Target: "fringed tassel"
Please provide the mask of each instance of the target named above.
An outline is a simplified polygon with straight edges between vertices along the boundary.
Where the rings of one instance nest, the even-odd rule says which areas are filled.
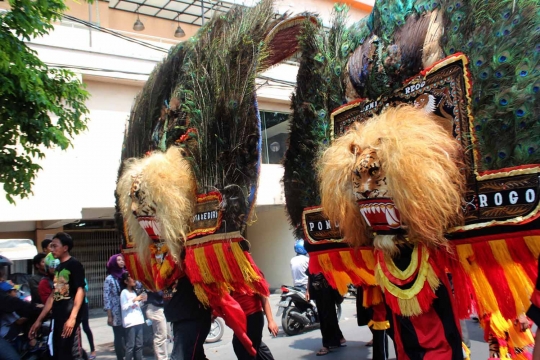
[[[244,251],[244,255],[245,255],[252,268],[258,275],[260,279],[260,280],[254,283],[252,283],[256,293],[266,297],[270,295],[269,286],[268,282],[267,282],[259,268],[256,265],[250,254],[246,251]]]
[[[366,308],[372,307],[381,304],[384,306],[383,299],[382,291],[380,287],[378,286],[364,286],[362,287],[363,295],[363,301],[362,306]]]
[[[365,264],[366,264],[367,268],[371,272],[375,272],[376,262],[375,256],[373,250],[360,250],[361,257]]]
[[[444,257],[443,262],[451,274],[456,307],[455,305],[456,314],[459,319],[466,319],[470,317],[472,307],[471,286],[470,280],[460,263],[453,255],[454,252],[451,253],[447,252],[442,252]]]
[[[363,284],[372,285],[376,284],[375,278],[372,272],[368,272],[367,267],[363,259],[359,259],[358,254],[354,254],[352,249],[348,250],[339,252],[344,265],[351,278],[353,285],[358,286]],[[351,271],[355,275],[354,279],[351,273]]]
[[[231,291],[237,291],[249,294],[257,293],[264,296],[269,296],[269,291],[268,284],[255,264],[249,253],[243,251],[238,241],[221,241],[217,243],[208,243],[202,246],[190,246],[186,247],[186,254],[185,263],[186,273],[195,288],[195,292],[200,301],[206,306],[227,294]]]
[[[487,242],[479,242],[471,244],[475,255],[475,260],[482,269],[490,281],[490,284],[494,291],[501,314],[507,319],[516,318],[517,312],[515,301],[508,295],[512,293],[512,291],[508,283],[504,270],[496,260],[490,246]]]
[[[471,244],[462,244],[455,246],[458,254],[460,263],[465,271],[470,277],[477,302],[478,310],[477,308],[479,314],[488,313],[493,313],[498,311],[498,305],[497,300],[492,288],[483,271],[476,262],[474,252]]]
[[[534,284],[524,272],[520,264],[513,261],[508,248],[504,240],[498,240],[496,241],[490,241],[489,244],[496,260],[503,269],[514,299],[515,306],[517,311],[515,315],[517,316],[518,314],[527,310],[530,304],[529,298],[534,288]]]
[[[537,259],[540,255],[540,236],[536,235],[538,236],[527,236],[523,237],[523,238],[534,258]]]
[[[466,360],[470,360],[470,349],[463,343],[462,342],[462,347],[464,355],[463,359]]]
[[[440,285],[440,281],[434,269],[434,265],[424,256],[419,264],[418,274],[410,288],[406,289],[402,289],[391,282],[381,268],[381,264],[378,264],[375,272],[376,278],[383,289],[385,294],[385,301],[395,314],[405,316],[414,316],[419,315],[429,310],[435,298],[435,291]]]
[[[535,257],[527,245],[523,237],[518,237],[516,238],[510,238],[505,240],[512,259],[514,262],[520,264],[523,269],[525,273],[534,284],[538,275],[537,261],[537,257]],[[536,237],[536,242],[540,242],[540,237]]]
[[[230,268],[229,268],[223,247],[223,243],[217,243],[212,245],[213,248],[223,277],[225,281],[229,283],[233,283],[235,280]]]

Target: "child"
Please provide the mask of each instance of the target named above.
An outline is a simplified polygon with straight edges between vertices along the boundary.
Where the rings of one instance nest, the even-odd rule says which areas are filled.
[[[121,293],[120,300],[123,326],[125,329],[126,347],[125,356],[125,360],[142,360],[143,334],[143,327],[144,319],[141,307],[141,302],[145,300],[145,294],[144,293],[138,296],[135,291],[136,282],[130,275],[130,274],[126,272],[122,274],[122,285],[124,289]]]

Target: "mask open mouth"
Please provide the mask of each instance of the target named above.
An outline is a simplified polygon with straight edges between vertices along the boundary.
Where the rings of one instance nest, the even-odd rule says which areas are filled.
[[[158,222],[154,216],[138,216],[137,219],[141,227],[145,230],[148,235],[152,240],[156,241],[161,239],[161,231],[159,222]]]
[[[399,229],[401,226],[401,221],[399,211],[396,207],[392,199],[386,198],[378,198],[374,199],[357,200],[362,215],[367,224],[375,230],[384,230]]]

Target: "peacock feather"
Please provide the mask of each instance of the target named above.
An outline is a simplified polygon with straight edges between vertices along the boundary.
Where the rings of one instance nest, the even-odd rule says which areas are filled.
[[[388,0],[376,2],[368,23],[370,30],[368,41],[356,49],[348,64],[350,79],[358,97],[375,99],[389,94],[401,86],[403,82],[444,57],[460,52],[469,57],[473,86],[472,106],[477,149],[482,156],[480,170],[496,169],[540,162],[538,134],[540,134],[539,112],[540,38],[540,8],[538,0],[476,0],[412,1]]]
[[[301,219],[304,208],[312,206],[320,205],[319,187],[316,178],[315,160],[330,142],[331,136],[330,113],[345,102],[345,80],[347,58],[356,47],[364,41],[369,30],[365,25],[367,19],[349,28],[346,24],[348,9],[345,5],[335,5],[331,29],[325,29],[309,21],[305,22],[300,38],[300,50],[302,55],[297,78],[297,86],[292,98],[290,125],[289,146],[284,159],[284,175],[283,179],[287,212],[296,237],[302,238]]]

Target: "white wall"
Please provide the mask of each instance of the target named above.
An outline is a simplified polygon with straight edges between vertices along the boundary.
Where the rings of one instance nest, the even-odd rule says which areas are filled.
[[[256,208],[256,222],[247,229],[247,238],[251,245],[251,251],[253,259],[264,274],[272,289],[278,289],[282,284],[292,285],[292,277],[290,267],[290,259],[295,255],[294,248],[294,239],[283,204],[275,206],[265,206]]]
[[[73,219],[81,219],[81,208],[101,207],[105,206],[114,207],[114,191],[125,126],[134,97],[140,91],[140,87],[111,83],[88,81],[86,85],[91,97],[86,103],[91,113],[87,131],[74,138],[74,147],[64,151],[57,149],[46,150],[46,157],[38,162],[44,168],[39,173],[33,188],[34,195],[27,199],[16,199],[16,205],[9,205],[6,200],[0,199],[0,222],[34,220]],[[5,195],[0,191],[0,198]]]

